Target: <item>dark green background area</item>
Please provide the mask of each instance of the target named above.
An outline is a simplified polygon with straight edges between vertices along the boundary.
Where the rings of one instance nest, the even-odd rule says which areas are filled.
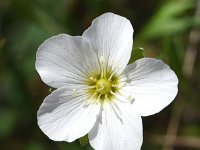
[[[34,67],[36,51],[40,44],[46,39],[53,35],[61,33],[66,33],[72,35],[81,35],[85,29],[90,26],[93,19],[105,12],[113,12],[129,19],[134,27],[134,43],[133,48],[144,47],[145,56],[161,59],[167,63],[177,73],[179,80],[179,91],[178,95],[173,103],[161,112],[155,115],[143,118],[144,134],[144,140],[142,150],[196,150],[200,149],[200,68],[200,51],[200,7],[197,0],[0,0],[0,150],[73,150],[90,149],[87,147],[82,148],[77,140],[73,143],[61,142],[54,142],[47,138],[38,127],[36,115],[38,109],[43,100],[49,93],[49,87],[42,82]],[[131,62],[135,61],[133,56]]]

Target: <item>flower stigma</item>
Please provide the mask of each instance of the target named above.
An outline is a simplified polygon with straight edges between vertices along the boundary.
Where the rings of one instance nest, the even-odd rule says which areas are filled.
[[[121,92],[120,92],[122,88],[126,85],[125,82],[127,81],[120,81],[121,77],[121,76],[117,74],[118,67],[119,65],[118,64],[114,62],[112,67],[108,67],[107,64],[107,62],[103,56],[102,55],[99,59],[99,63],[100,67],[98,71],[92,71],[92,72],[88,78],[87,77],[85,81],[86,86],[87,84],[86,93],[88,97],[89,103],[101,103],[114,101],[117,99],[119,99],[119,95],[125,95]]]
[[[113,74],[111,78],[103,77],[102,79],[102,73],[101,73],[94,77],[90,77],[88,81],[87,80],[88,88],[88,93],[90,98],[92,98],[93,102],[99,102],[110,101],[114,100],[115,93],[119,91],[118,80],[119,79],[115,76]],[[109,77],[108,71],[107,74]],[[110,75],[111,77],[111,74]]]
[[[116,74],[115,69],[110,69],[106,68],[106,62],[103,56],[101,56],[99,60],[100,64],[100,71],[96,72],[95,75],[89,77],[86,83],[88,85],[88,89],[87,93],[90,95],[88,95],[93,102],[99,102],[110,101],[114,100],[117,92],[119,92],[119,88],[120,90],[121,86],[119,86],[119,78]]]
[[[108,94],[109,93],[111,89],[111,85],[110,81],[109,81],[106,79],[101,79],[97,81],[96,86],[96,91],[100,93],[101,94]]]

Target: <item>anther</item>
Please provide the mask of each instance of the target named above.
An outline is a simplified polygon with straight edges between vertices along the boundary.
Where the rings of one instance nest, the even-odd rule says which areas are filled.
[[[128,99],[130,102],[130,104],[133,104],[135,100],[135,98],[134,98],[130,95],[129,94]]]
[[[115,88],[116,86],[118,89],[118,86],[119,85],[115,84],[110,85]]]
[[[77,95],[77,93],[76,89],[73,89],[72,91],[72,95],[75,96]]]
[[[105,63],[105,59],[104,56],[101,56],[100,58],[100,62],[101,64]]]
[[[111,90],[110,89],[110,94],[114,95],[114,96],[118,95],[116,93]]]
[[[94,77],[93,77],[88,78],[94,82],[96,82],[98,80]]]

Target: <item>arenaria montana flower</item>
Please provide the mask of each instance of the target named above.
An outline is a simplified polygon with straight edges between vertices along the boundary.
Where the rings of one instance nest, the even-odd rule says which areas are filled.
[[[163,61],[151,58],[142,58],[128,65],[131,54],[133,41],[133,29],[130,21],[123,17],[112,13],[105,13],[94,20],[89,28],[84,32],[82,36],[72,36],[65,34],[60,34],[52,37],[43,42],[38,49],[36,56],[36,62],[35,66],[43,82],[56,89],[50,95],[46,97],[39,110],[37,115],[38,119],[38,124],[42,131],[51,139],[55,141],[64,141],[71,142],[88,134],[89,142],[94,149],[101,150],[140,150],[143,139],[143,132],[141,116],[148,116],[159,112],[173,101],[177,93],[177,88],[178,80],[174,72]]]

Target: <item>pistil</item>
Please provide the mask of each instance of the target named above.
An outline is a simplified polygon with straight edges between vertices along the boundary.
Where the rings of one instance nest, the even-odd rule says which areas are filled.
[[[96,91],[101,94],[106,94],[110,92],[111,88],[111,82],[106,79],[101,79],[97,81],[96,84]]]

